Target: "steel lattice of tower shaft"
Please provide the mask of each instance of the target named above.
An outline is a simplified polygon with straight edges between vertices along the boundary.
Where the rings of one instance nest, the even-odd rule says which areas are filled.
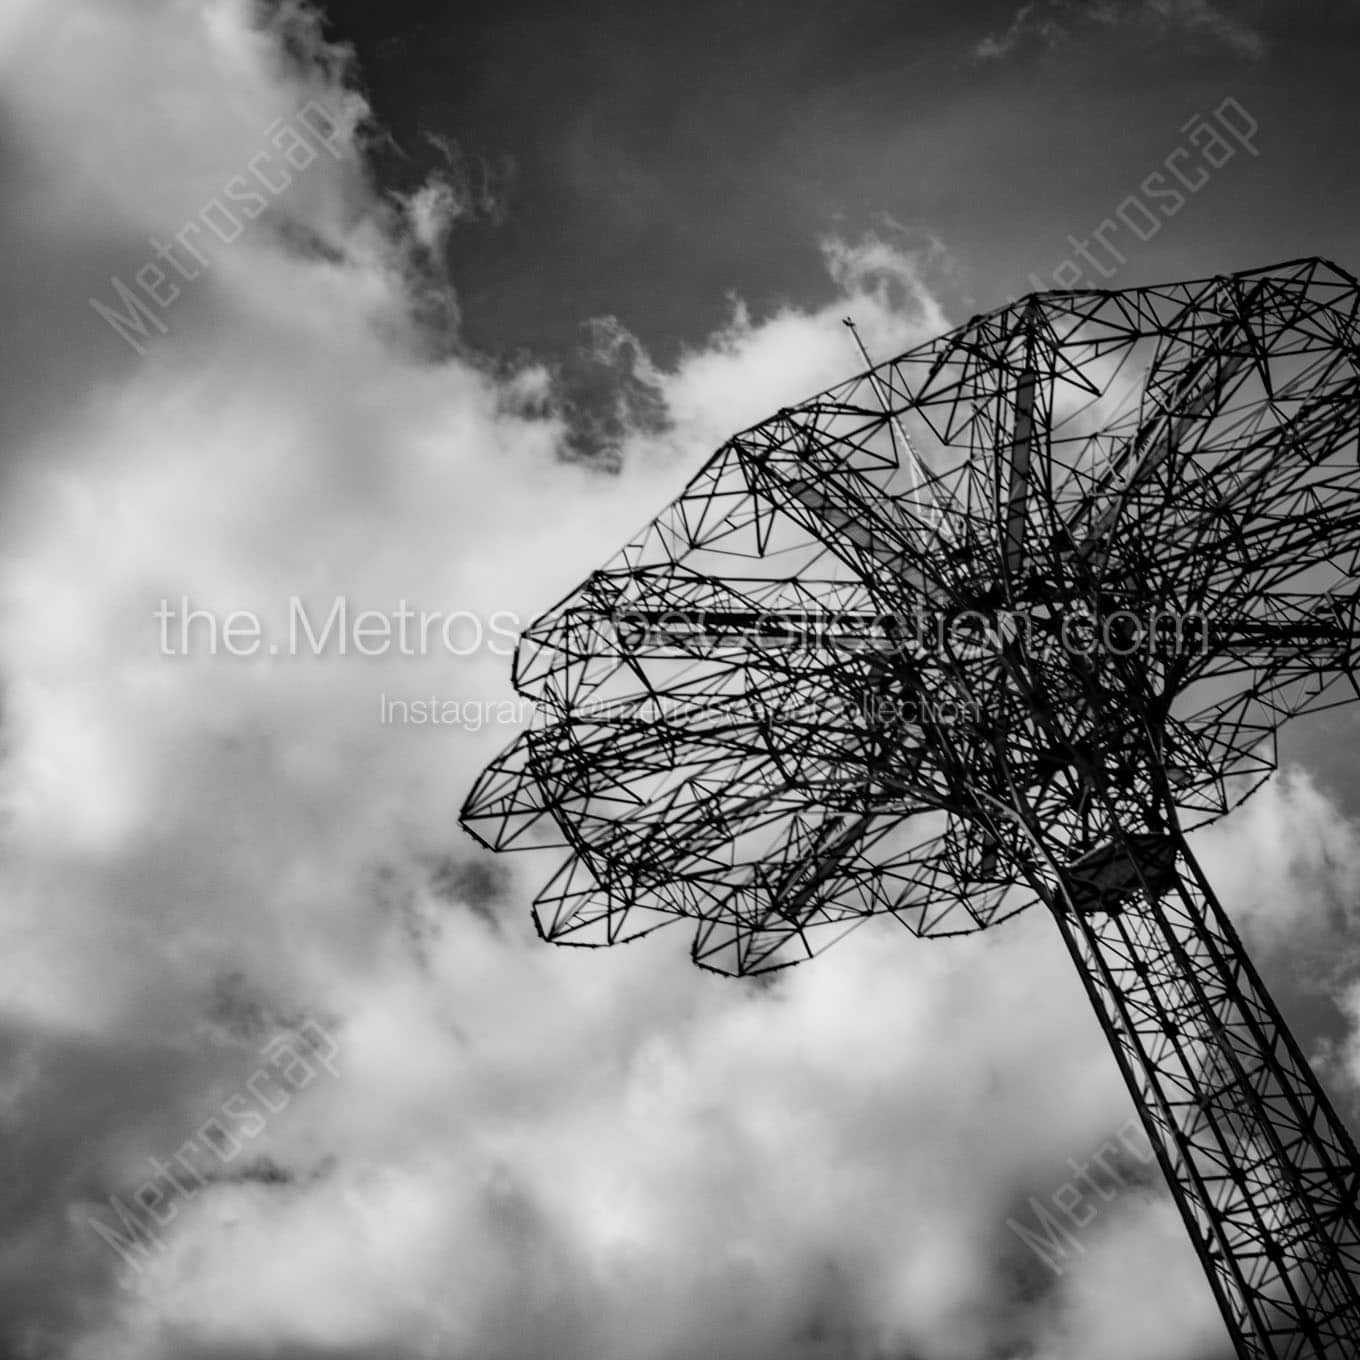
[[[1360,588],[1360,284],[1332,264],[1305,259],[1265,270],[1140,290],[1037,294],[968,323],[731,438],[634,542],[526,631],[515,659],[516,687],[538,700],[536,723],[482,775],[464,807],[464,825],[493,849],[558,844],[568,855],[534,906],[541,933],[559,943],[612,944],[688,917],[700,965],[744,974],[794,963],[874,914],[891,914],[921,937],[988,928],[1036,901],[1055,919],[1136,1103],[1239,1355],[1254,1360],[1351,1360],[1360,1353],[1360,1155],[1261,982],[1192,855],[1185,834],[1238,804],[1275,768],[1275,732],[1288,717],[1355,698],[1356,601]]]
[[[1113,868],[1128,890],[1117,909],[1090,909],[1090,892],[1069,874],[1052,904],[1062,935],[1082,975],[1142,1116],[1240,1354],[1253,1357],[1360,1356],[1360,1313],[1355,1289],[1360,1276],[1360,1169],[1352,1141],[1303,1057],[1182,838],[1174,836],[1116,857]]]

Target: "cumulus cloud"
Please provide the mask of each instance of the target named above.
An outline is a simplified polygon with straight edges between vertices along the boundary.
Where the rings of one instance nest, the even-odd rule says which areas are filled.
[[[843,375],[855,360],[839,317],[851,311],[870,350],[883,357],[947,323],[929,288],[930,261],[883,238],[826,245],[835,305],[753,318],[738,298],[710,341],[659,369],[618,323],[597,325],[600,354],[632,382],[611,430],[615,475],[572,456],[573,426],[552,372],[494,369],[463,346],[436,248],[455,211],[438,183],[395,208],[368,171],[369,111],[301,5],[257,27],[247,0],[69,0],[61,7],[11,0],[0,12],[8,192],[0,209],[0,274],[17,338],[1,375],[7,448],[0,581],[4,724],[0,1111],[14,1159],[0,1262],[0,1335],[8,1354],[87,1360],[243,1360],[247,1357],[800,1357],[1113,1357],[1109,1335],[1138,1336],[1141,1357],[1192,1360],[1216,1325],[1189,1251],[1152,1182],[1106,1207],[1067,1272],[1054,1276],[1005,1225],[1017,1205],[1046,1200],[1132,1113],[1069,962],[1040,914],[966,941],[924,945],[882,925],[865,928],[811,967],[760,988],[697,974],[667,932],[615,954],[554,951],[531,938],[526,903],[545,866],[480,857],[454,825],[462,794],[492,751],[510,738],[507,639],[650,516],[726,433]],[[406,655],[233,655],[203,616],[181,637],[184,608],[257,617],[269,638],[287,638],[294,596],[320,617],[342,596],[354,611],[432,611],[435,643]],[[160,259],[169,290],[144,267],[240,175],[293,173],[231,242],[193,234],[207,259],[190,278]],[[137,346],[90,305],[117,277],[147,300]],[[329,144],[308,157],[280,135],[310,103],[329,112]],[[383,702],[433,700],[456,714],[439,725],[385,724]],[[137,1241],[115,1214],[153,1180]],[[153,1170],[189,1146],[177,1180]],[[284,1049],[313,1074],[290,1079]]]
[[[1275,952],[1287,947],[1296,957],[1321,953],[1337,968],[1346,964],[1343,942],[1355,925],[1356,906],[1360,901],[1360,828],[1343,816],[1338,807],[1303,768],[1289,765],[1252,796],[1231,820],[1206,827],[1196,838],[1197,851],[1218,891],[1257,948]]]
[[[426,132],[425,139],[440,155],[445,166],[409,194],[397,196],[407,212],[415,240],[434,256],[439,254],[455,224],[471,220],[504,221],[515,168],[508,158],[494,168],[479,157],[468,155],[454,139],[438,133]]]

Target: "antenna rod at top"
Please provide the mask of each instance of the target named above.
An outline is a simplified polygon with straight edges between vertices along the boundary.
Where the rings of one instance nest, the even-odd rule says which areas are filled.
[[[865,362],[866,366],[871,372],[875,367],[870,355],[859,334],[853,317],[847,315],[842,320],[842,324],[846,326],[850,331]]]

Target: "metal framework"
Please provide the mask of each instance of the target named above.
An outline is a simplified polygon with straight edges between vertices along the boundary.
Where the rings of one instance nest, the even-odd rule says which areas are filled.
[[[874,913],[890,913],[922,937],[983,929],[1038,901],[1056,920],[1136,1102],[1239,1354],[1252,1360],[1351,1360],[1360,1355],[1360,1158],[1194,859],[1184,833],[1234,807],[1275,768],[1275,731],[1288,716],[1350,700],[1360,559],[1360,284],[1333,264],[1315,260],[1151,289],[1040,293],[988,314],[731,438],[634,542],[526,631],[515,659],[515,685],[538,702],[536,723],[481,776],[463,811],[464,826],[493,849],[554,844],[570,852],[534,905],[540,933],[558,943],[615,944],[682,917],[696,922],[692,956],[703,966],[741,975],[797,962]]]

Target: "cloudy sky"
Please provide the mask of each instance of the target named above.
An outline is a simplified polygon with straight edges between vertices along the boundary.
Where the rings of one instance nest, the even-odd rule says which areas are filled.
[[[1223,0],[990,3],[464,4],[201,0],[0,0],[0,470],[0,799],[0,1112],[7,1169],[0,1253],[0,1354],[7,1360],[689,1360],[1226,1360],[1222,1327],[1174,1211],[1142,1154],[1115,1068],[1050,923],[1033,912],[984,937],[930,944],[872,926],[766,987],[697,973],[679,933],[610,952],[557,951],[534,938],[527,907],[544,864],[482,855],[457,828],[457,809],[479,767],[513,736],[506,636],[570,589],[669,498],[724,435],[851,372],[845,312],[880,357],[1040,284],[1127,286],[1322,253],[1357,268],[1355,5]],[[1289,731],[1282,774],[1198,845],[1345,1117],[1360,1117],[1360,788],[1351,770],[1360,724],[1343,713]],[[339,596],[361,609],[458,615],[459,645],[415,655],[236,655],[179,632],[185,604],[283,636],[297,599],[323,608]],[[1020,1233],[1103,1150],[1115,1173],[1086,1224],[1046,1255]],[[454,720],[420,727],[381,722],[384,696],[454,704]]]

